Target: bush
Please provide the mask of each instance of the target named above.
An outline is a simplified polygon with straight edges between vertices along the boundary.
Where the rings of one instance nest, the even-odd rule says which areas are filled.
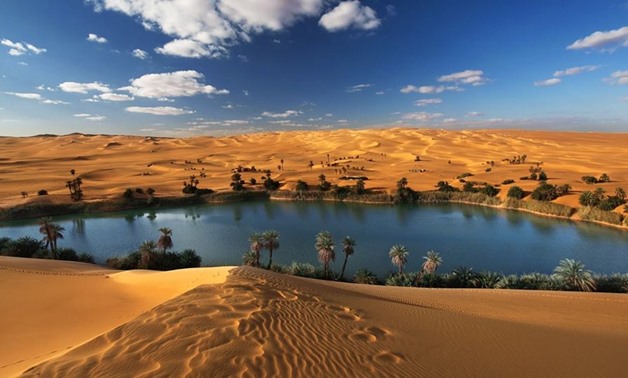
[[[361,284],[365,284],[374,285],[379,283],[379,281],[376,275],[372,272],[366,269],[359,269],[356,273],[353,278],[353,282]]]
[[[48,195],[48,194],[47,190],[43,189],[42,189],[37,192],[39,196],[43,196]]]
[[[292,275],[304,277],[309,277],[311,278],[315,276],[316,271],[316,267],[309,263],[304,263],[292,262],[292,264],[287,268],[287,272]]]
[[[473,174],[468,172],[464,172],[466,173],[459,174],[456,178],[457,179],[464,179],[464,178],[473,176]]]
[[[604,173],[599,177],[598,182],[602,183],[606,183],[611,181],[610,177],[605,173]]]
[[[113,257],[106,260],[106,265],[111,268],[121,270],[125,270],[138,269],[142,261],[142,257],[140,252],[135,251],[131,253],[125,257]]]
[[[40,254],[44,255],[48,252],[44,249],[44,244],[40,241],[29,236],[24,236],[6,243],[4,249],[0,252],[2,255],[16,257],[22,257],[29,258],[35,255]]]
[[[298,191],[307,191],[308,189],[308,185],[305,181],[299,180],[298,180],[296,184],[296,185],[295,189]]]
[[[592,176],[582,176],[582,181],[587,184],[594,184],[598,182],[597,178],[596,178]]]
[[[274,191],[280,188],[280,182],[276,181],[269,177],[267,177],[264,182],[263,184],[265,189],[269,191]]]
[[[558,204],[552,202],[540,201],[533,200],[525,201],[513,198],[508,198],[506,202],[506,207],[517,209],[524,209],[530,211],[551,215],[565,217],[571,217],[576,210],[569,206]]]
[[[502,280],[503,275],[498,273],[492,272],[481,272],[477,274],[477,287],[482,288],[496,288]]]
[[[548,178],[545,172],[543,171],[541,171],[538,176],[538,180],[541,181],[546,181]]]
[[[74,249],[70,248],[60,248],[56,250],[58,260],[73,261],[77,261],[79,260],[77,252]]]
[[[392,273],[386,280],[386,286],[402,286],[409,287],[413,286],[417,276],[417,273]]]
[[[511,179],[507,179],[501,182],[503,183],[500,184],[504,185],[508,185],[511,184],[515,182],[515,180]]]
[[[487,184],[481,190],[480,188],[480,193],[482,193],[490,197],[494,197],[499,193],[499,189],[498,189],[491,185]]]
[[[443,192],[452,192],[457,191],[459,190],[452,186],[446,181],[439,181],[436,185],[437,190]]]
[[[535,188],[531,194],[531,198],[538,201],[552,201],[558,197],[555,186],[542,181],[537,188]]]
[[[145,193],[143,189],[138,187],[136,189],[135,187],[135,192],[139,194],[143,194]]]
[[[477,287],[478,281],[478,275],[474,272],[472,267],[461,266],[454,269],[450,275],[447,275],[448,287],[457,288],[473,288]]]
[[[523,197],[525,193],[521,187],[517,186],[513,186],[511,187],[510,187],[507,193],[507,197],[512,198],[519,199],[523,198]]]
[[[195,250],[191,249],[186,249],[179,253],[179,260],[181,268],[185,268],[200,267],[202,259]]]
[[[604,211],[598,208],[594,207],[586,206],[588,207],[582,207],[578,209],[578,213],[581,218],[585,220],[595,221],[613,224],[617,225],[621,225],[623,220],[623,215],[612,211]]]
[[[249,180],[249,184],[252,185],[256,185],[257,181],[255,178],[252,178]]]
[[[442,288],[446,287],[446,282],[441,275],[434,273],[430,273],[428,274],[424,274],[419,276],[417,282],[417,286],[421,287],[436,288]]]
[[[95,262],[94,256],[88,253],[84,252],[79,254],[78,255],[78,261],[81,262],[94,264]]]
[[[602,276],[598,275],[594,276],[595,284],[597,292],[622,293],[628,293],[628,274],[613,274],[609,276]]]
[[[127,200],[130,200],[134,198],[133,190],[129,188],[128,188],[124,191],[123,196],[123,198]]]

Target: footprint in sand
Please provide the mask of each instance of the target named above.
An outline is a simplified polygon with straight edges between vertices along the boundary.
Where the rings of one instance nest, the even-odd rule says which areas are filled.
[[[349,339],[360,342],[373,343],[384,338],[391,333],[384,329],[374,326],[362,328],[349,335]]]
[[[404,360],[403,356],[401,354],[395,353],[388,351],[384,351],[377,354],[374,358],[375,362],[382,364],[387,364],[392,363],[397,364]]]

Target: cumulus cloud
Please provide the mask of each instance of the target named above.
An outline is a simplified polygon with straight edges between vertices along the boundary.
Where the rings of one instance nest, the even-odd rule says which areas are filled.
[[[144,60],[149,58],[149,54],[145,51],[141,49],[134,49],[132,53],[132,56],[136,58]]]
[[[136,96],[157,99],[167,99],[170,97],[188,97],[200,94],[215,95],[221,95],[228,94],[230,91],[223,89],[218,89],[213,86],[200,83],[205,75],[193,70],[179,71],[169,73],[153,74],[144,75],[130,81],[131,85],[119,89],[130,93]]]
[[[106,38],[97,35],[92,33],[89,33],[87,38],[86,38],[88,41],[98,43],[103,44],[108,42]]]
[[[282,113],[276,113],[268,112],[266,111],[262,113],[262,116],[266,117],[275,118],[287,118],[292,116],[296,116],[302,113],[299,111],[292,110],[288,110]]]
[[[351,93],[359,92],[367,88],[372,87],[372,84],[359,84],[347,88],[346,91],[346,92]]]
[[[484,75],[483,71],[479,70],[467,70],[459,72],[441,76],[438,79],[439,82],[449,82],[458,84],[463,85],[470,85],[477,86],[485,84],[488,80],[482,75]]]
[[[44,104],[57,105],[67,105],[70,103],[60,100],[54,100],[48,99],[44,99],[40,102]]]
[[[95,96],[93,97],[105,101],[118,102],[133,101],[134,99],[135,98],[124,94],[112,93],[103,93],[103,94]]]
[[[604,80],[607,82],[611,84],[628,85],[628,70],[624,71],[616,71],[611,74],[610,78]]]
[[[6,39],[0,40],[0,44],[6,46],[10,48],[8,54],[14,56],[19,56],[27,54],[33,54],[38,55],[47,51],[45,48],[39,48],[31,44],[23,42],[14,42],[10,40]]]
[[[58,86],[62,91],[72,93],[76,93],[85,94],[91,91],[106,93],[112,92],[108,85],[98,82],[85,83],[71,82],[63,82]]]
[[[620,46],[628,47],[628,25],[618,29],[607,31],[597,31],[581,39],[577,40],[567,47],[567,49],[585,49],[608,48],[613,49]]]
[[[430,94],[434,94],[441,93],[445,91],[461,91],[462,89],[457,86],[422,86],[418,87],[413,85],[408,85],[404,87],[399,91],[405,94],[411,93]]]
[[[541,87],[553,86],[558,84],[561,83],[561,79],[559,78],[550,78],[550,79],[538,81],[534,82],[534,86]]]
[[[586,72],[591,72],[596,70],[600,68],[600,66],[598,65],[588,65],[584,66],[581,66],[568,68],[564,70],[555,71],[553,75],[555,77],[559,77],[575,75],[580,74]]]
[[[155,115],[167,115],[174,116],[178,115],[191,114],[195,112],[179,108],[164,106],[166,107],[144,107],[134,106],[132,107],[128,107],[125,109],[127,112],[138,113],[150,114]]]
[[[442,99],[438,98],[430,98],[428,99],[424,99],[416,101],[415,104],[417,106],[425,106],[429,105],[438,104],[442,103]]]
[[[354,0],[352,1],[346,1],[342,2],[329,12],[323,15],[319,21],[319,25],[326,29],[327,31],[334,32],[351,28],[366,30],[371,30],[376,28],[381,25],[381,21],[377,16],[376,12],[370,7],[361,5],[359,1]]]
[[[250,41],[253,35],[261,33],[267,30],[274,31],[282,30],[304,17],[315,17],[320,14],[325,0],[184,0],[86,0],[94,6],[95,11],[116,11],[137,19],[148,30],[160,31],[174,39],[155,50],[161,54],[193,58],[217,58],[228,54],[228,48],[238,43]],[[356,17],[365,19],[356,23],[364,28],[373,28],[376,22],[370,18],[369,7],[359,7],[361,11]]]
[[[403,121],[404,120],[408,120],[426,122],[441,118],[445,115],[441,113],[416,112],[413,113],[407,113],[402,116]]]

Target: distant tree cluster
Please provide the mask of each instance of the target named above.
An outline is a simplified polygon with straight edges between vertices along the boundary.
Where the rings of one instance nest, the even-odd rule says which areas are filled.
[[[587,184],[606,183],[611,181],[610,177],[606,173],[602,173],[599,178],[597,178],[593,176],[582,176],[582,181]]]
[[[624,189],[620,187],[616,188],[613,195],[605,195],[604,189],[599,187],[592,191],[584,191],[580,194],[579,203],[583,206],[597,207],[601,210],[607,211],[611,211],[620,206],[626,203],[626,193]]]

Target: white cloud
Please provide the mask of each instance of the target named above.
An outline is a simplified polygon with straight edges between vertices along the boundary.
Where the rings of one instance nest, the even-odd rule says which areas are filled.
[[[591,72],[596,70],[600,68],[600,66],[598,65],[587,65],[585,66],[573,67],[563,70],[555,71],[553,75],[555,77],[559,77],[575,75],[586,72]]]
[[[149,58],[149,54],[145,51],[141,49],[134,49],[132,53],[132,56],[136,58],[144,60]]]
[[[464,85],[464,84],[476,86],[482,85],[486,83],[487,79],[482,75],[484,75],[483,71],[479,70],[467,70],[463,71],[441,76],[438,79],[439,82],[450,82]]]
[[[616,71],[612,73],[610,78],[604,80],[607,82],[611,84],[628,85],[628,70],[624,71]]]
[[[10,92],[4,92],[5,94],[14,96],[19,98],[39,101],[39,102],[44,104],[59,105],[66,105],[70,103],[58,100],[52,100],[44,98],[44,97],[37,93],[30,93]]]
[[[170,97],[188,97],[200,94],[215,95],[229,94],[229,91],[224,89],[218,89],[210,85],[205,85],[199,81],[204,78],[203,74],[192,70],[186,71],[178,71],[169,73],[153,74],[148,74],[132,80],[130,86],[119,88],[121,90],[127,91],[136,96],[157,99],[166,99]]]
[[[28,66],[28,63],[21,61],[17,63],[18,65],[23,66]]]
[[[55,100],[45,99],[41,101],[43,104],[60,105],[67,105],[70,103],[63,101],[59,100]]]
[[[453,123],[457,121],[457,119],[455,118],[446,118],[441,121],[441,123],[445,124],[449,123]]]
[[[43,91],[45,90],[48,91],[56,91],[56,89],[51,87],[47,87],[42,84],[43,85],[41,85],[35,88],[38,90]]]
[[[597,31],[584,38],[577,40],[567,47],[567,49],[589,49],[600,48],[608,46],[611,46],[611,49],[621,45],[628,46],[628,25],[618,29],[607,31]]]
[[[382,91],[378,91],[374,94],[379,95],[384,95],[384,92]]]
[[[167,55],[191,58],[200,58],[204,57],[213,58],[219,58],[227,55],[227,51],[224,47],[215,45],[207,44],[190,39],[176,39],[166,44],[162,47],[156,48],[155,52],[163,55]]]
[[[36,100],[42,100],[44,99],[40,94],[36,93],[29,93],[9,92],[5,92],[5,94],[25,99]]]
[[[345,119],[340,119],[336,121],[338,122],[336,123],[344,124],[349,123],[349,121]]]
[[[75,114],[72,116],[79,118],[84,118],[89,117],[92,115],[85,113],[78,113],[80,114]]]
[[[102,121],[106,119],[106,117],[104,116],[89,116],[91,117],[87,117],[84,119],[91,121]]]
[[[249,96],[249,91],[247,90],[243,90],[242,92],[245,96]]]
[[[561,83],[561,79],[557,78],[550,78],[550,79],[534,82],[534,86],[541,87],[553,86],[558,84]]]
[[[93,97],[98,99],[107,101],[116,102],[133,101],[134,99],[135,98],[124,94],[110,93],[103,93],[103,94],[95,96]]]
[[[283,29],[304,17],[318,16],[323,6],[324,0],[207,0],[88,0],[94,7],[95,11],[110,10],[120,12],[137,19],[148,30],[160,31],[172,37],[172,41],[157,49],[158,53],[177,56],[198,58],[202,57],[217,58],[227,54],[227,48],[243,41],[248,43],[253,35],[267,30],[278,31]]]
[[[226,120],[222,121],[222,125],[228,126],[235,125],[240,125],[249,124],[249,121],[247,120],[239,120],[235,119],[233,120]]]
[[[438,104],[442,103],[442,99],[438,98],[430,98],[428,99],[424,99],[416,101],[415,104],[417,106],[425,106],[429,105]]]
[[[402,119],[407,120],[420,121],[424,122],[431,121],[435,119],[441,118],[445,115],[441,113],[416,112],[412,113],[407,113],[402,116]]]
[[[8,54],[14,56],[19,56],[32,53],[38,55],[47,51],[45,48],[38,48],[31,44],[23,42],[14,42],[10,40],[6,39],[1,39],[0,44],[1,44],[10,48]]]
[[[342,2],[333,9],[321,17],[319,24],[328,31],[333,32],[351,28],[366,30],[371,30],[380,26],[381,22],[376,13],[372,8],[362,5],[356,0]]]
[[[479,117],[483,115],[483,113],[481,112],[476,111],[473,111],[466,113],[465,116],[470,118],[475,117]]]
[[[69,82],[63,82],[58,86],[62,91],[72,93],[76,93],[85,94],[91,91],[95,91],[105,93],[111,92],[109,85],[98,82],[87,83]]]
[[[430,94],[441,93],[445,91],[462,91],[461,87],[455,86],[423,86],[417,87],[413,85],[407,85],[400,90],[403,94],[413,93]]]
[[[87,38],[86,38],[88,41],[98,43],[103,44],[108,42],[106,38],[102,37],[92,33],[89,33]]]
[[[353,93],[363,91],[361,90],[374,86],[371,84],[359,84],[347,88],[346,91],[348,93]]]
[[[194,113],[193,111],[172,107],[142,107],[134,106],[132,107],[128,107],[125,109],[127,112],[138,113],[150,114],[155,115],[169,115],[174,116],[179,115],[190,114]]]
[[[266,111],[262,113],[262,116],[266,117],[277,118],[287,118],[292,116],[296,116],[302,113],[299,111],[292,110],[288,110],[282,113],[274,113],[268,112]]]

